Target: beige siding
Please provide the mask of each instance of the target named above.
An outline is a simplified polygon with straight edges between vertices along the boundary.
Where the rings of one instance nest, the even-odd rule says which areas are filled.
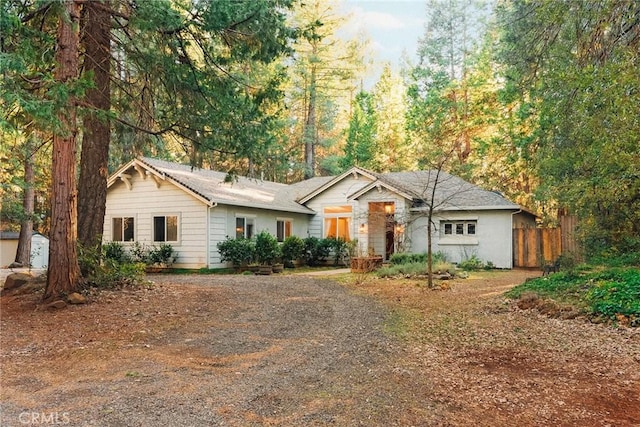
[[[104,232],[104,241],[110,241],[112,237],[112,217],[134,217],[134,232],[135,240],[146,245],[153,245],[153,216],[162,215],[175,215],[179,216],[178,237],[178,243],[169,242],[179,255],[175,266],[185,268],[199,268],[207,266],[207,206],[201,201],[168,182],[164,180],[157,189],[154,180],[149,177],[142,178],[137,174],[133,174],[131,178],[132,189],[130,191],[123,182],[116,182],[108,191]]]
[[[18,240],[16,239],[6,240],[0,240],[0,267],[5,268],[9,265],[14,262],[16,257],[18,244]]]
[[[357,201],[347,202],[348,196],[358,191],[371,182],[371,180],[359,174],[357,180],[351,175],[306,203],[306,206],[318,213],[310,219],[309,226],[309,236],[323,237],[324,227],[323,211],[324,207],[333,206],[338,206],[351,204],[353,208],[353,215],[352,228],[350,231],[350,236],[357,236],[358,230],[358,225],[363,218],[367,219],[360,210]]]
[[[225,205],[222,205],[211,208],[209,218],[209,228],[211,237],[209,248],[209,264],[210,268],[218,268],[227,267],[226,264],[221,263],[220,256],[217,247],[217,243],[224,240],[228,237],[235,238],[235,233],[236,217],[249,217],[254,218],[256,234],[264,230],[275,236],[277,232],[277,219],[287,219],[292,221],[293,228],[292,233],[297,236],[303,238],[307,237],[308,223],[308,215],[269,210],[258,209]]]

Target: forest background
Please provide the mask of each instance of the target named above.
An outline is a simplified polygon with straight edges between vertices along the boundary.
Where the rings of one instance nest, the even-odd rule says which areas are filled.
[[[314,176],[337,174],[355,165],[380,172],[440,167],[485,188],[495,190],[540,215],[545,224],[553,224],[558,208],[567,209],[580,218],[580,237],[588,256],[640,251],[640,3],[634,0],[483,1],[473,0],[425,0],[425,25],[414,60],[408,58],[401,64],[378,63],[372,53],[366,32],[345,39],[343,28],[348,19],[337,1],[256,0],[243,2],[183,0],[58,0],[0,0],[0,105],[0,184],[2,229],[39,230],[52,238],[52,255],[67,260],[77,258],[75,241],[86,247],[96,246],[102,231],[107,176],[117,167],[140,154],[272,181],[293,182]],[[77,263],[63,268],[50,282],[78,281]]]

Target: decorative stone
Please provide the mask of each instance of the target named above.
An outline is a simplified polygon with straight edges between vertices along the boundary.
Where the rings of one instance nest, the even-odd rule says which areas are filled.
[[[61,309],[66,307],[66,302],[62,300],[56,300],[46,305],[46,308],[51,309]]]
[[[87,302],[86,297],[79,293],[75,292],[70,294],[67,298],[67,302],[71,304],[83,304]]]

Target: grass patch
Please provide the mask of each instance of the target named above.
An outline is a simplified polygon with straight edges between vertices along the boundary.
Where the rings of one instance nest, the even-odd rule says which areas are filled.
[[[615,321],[620,320],[621,316],[629,319],[632,326],[640,326],[640,269],[634,268],[613,268],[600,271],[573,271],[556,273],[549,276],[533,279],[515,287],[506,293],[506,296],[514,299],[529,298],[533,294],[541,298],[551,299],[561,304],[572,306],[594,317],[603,317]]]

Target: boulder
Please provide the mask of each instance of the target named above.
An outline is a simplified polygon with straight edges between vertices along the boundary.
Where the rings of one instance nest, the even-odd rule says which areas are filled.
[[[8,275],[5,281],[3,289],[6,290],[15,289],[20,287],[30,282],[34,277],[30,275],[25,273],[13,273]]]
[[[68,295],[67,300],[68,304],[83,304],[87,302],[86,297],[79,293],[75,292]]]

